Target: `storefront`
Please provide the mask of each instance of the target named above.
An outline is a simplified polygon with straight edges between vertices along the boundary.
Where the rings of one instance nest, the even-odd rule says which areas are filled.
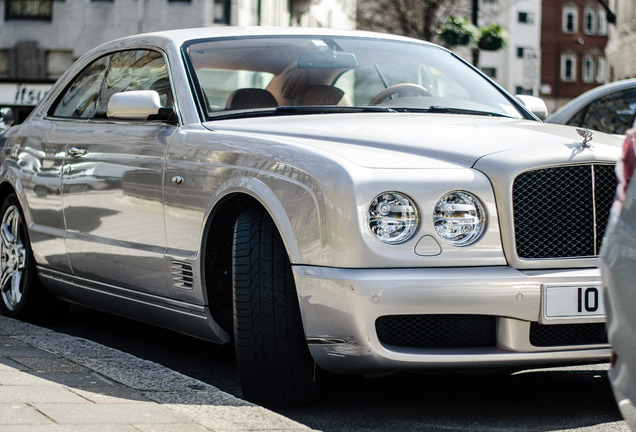
[[[46,94],[52,85],[52,83],[30,83],[0,82],[0,109],[10,108],[13,115],[15,124],[19,124],[24,120],[37,104]]]

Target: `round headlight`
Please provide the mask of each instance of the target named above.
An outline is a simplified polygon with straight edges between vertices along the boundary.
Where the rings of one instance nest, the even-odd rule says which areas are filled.
[[[372,233],[380,240],[389,244],[398,244],[406,241],[414,235],[418,227],[419,221],[419,217],[417,209],[412,199],[405,195],[397,192],[385,192],[375,197],[371,202],[368,209],[368,225]]]
[[[446,194],[437,202],[433,216],[435,230],[440,237],[449,244],[456,246],[467,246],[477,241],[483,233],[486,223],[486,215],[482,206],[478,198],[469,193],[460,191],[454,191]]]

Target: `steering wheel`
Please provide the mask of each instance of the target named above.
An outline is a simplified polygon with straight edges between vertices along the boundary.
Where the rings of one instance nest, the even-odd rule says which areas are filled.
[[[372,99],[369,103],[369,105],[377,105],[379,104],[393,95],[396,95],[400,98],[405,97],[409,94],[415,94],[419,96],[431,97],[432,95],[430,91],[421,86],[415,84],[409,83],[401,83],[389,87],[381,91],[375,96]]]

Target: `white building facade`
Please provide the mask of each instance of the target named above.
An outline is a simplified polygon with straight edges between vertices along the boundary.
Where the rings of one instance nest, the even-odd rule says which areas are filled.
[[[76,59],[89,50],[107,41],[134,34],[173,29],[228,25],[247,26],[313,26],[343,28],[354,28],[353,13],[355,9],[355,0],[0,0],[0,106],[10,106],[16,108],[33,106],[44,94],[48,88]]]
[[[541,78],[541,0],[481,0],[478,23],[480,27],[494,23],[501,25],[507,32],[509,37],[508,44],[504,49],[492,52],[481,50],[479,57],[479,68],[513,94],[539,95]]]
[[[609,27],[609,36],[606,51],[610,81],[636,77],[636,2],[632,0],[611,0],[609,3],[611,9],[616,14],[617,20],[616,24]]]

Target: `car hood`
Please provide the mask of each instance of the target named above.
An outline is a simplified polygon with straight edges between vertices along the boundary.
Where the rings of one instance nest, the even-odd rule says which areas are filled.
[[[615,160],[622,141],[614,137],[596,131],[593,136],[591,149],[585,149],[581,146],[582,138],[573,127],[540,123],[536,121],[468,115],[385,113],[361,114],[336,114],[266,117],[213,121],[205,123],[205,127],[213,131],[243,135],[253,135],[303,145],[316,147],[344,158],[356,164],[370,168],[430,168],[473,167],[481,158],[522,159],[544,160],[550,163],[565,161],[578,162],[593,160]]]

